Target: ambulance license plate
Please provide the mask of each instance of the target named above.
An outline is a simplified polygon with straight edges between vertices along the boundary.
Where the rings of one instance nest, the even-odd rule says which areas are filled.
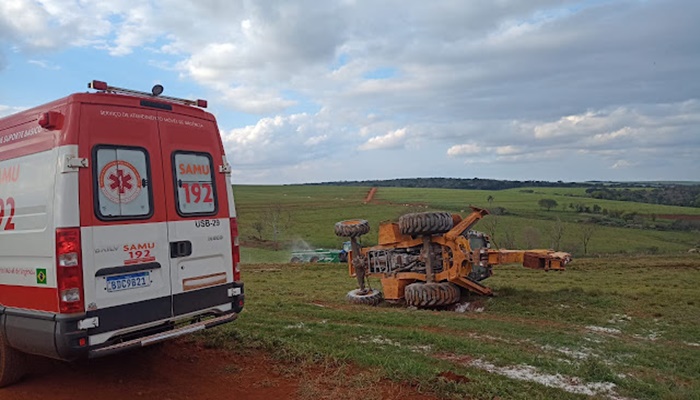
[[[142,287],[147,287],[151,285],[150,272],[139,272],[130,274],[108,277],[106,281],[106,288],[108,292],[112,292],[132,289]]]

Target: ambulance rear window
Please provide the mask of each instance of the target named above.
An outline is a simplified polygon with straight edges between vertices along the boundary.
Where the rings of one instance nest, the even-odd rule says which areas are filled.
[[[96,181],[95,190],[96,194],[95,199],[97,216],[101,219],[130,219],[147,218],[152,215],[152,197],[149,183],[150,175],[148,155],[145,149],[134,147],[124,147],[101,145],[94,148],[93,155],[95,170],[94,176]]]
[[[175,152],[173,156],[173,163],[175,170],[174,176],[175,178],[178,213],[184,216],[191,215],[214,215],[217,211],[217,202],[216,189],[214,179],[212,158],[208,153],[185,152]]]

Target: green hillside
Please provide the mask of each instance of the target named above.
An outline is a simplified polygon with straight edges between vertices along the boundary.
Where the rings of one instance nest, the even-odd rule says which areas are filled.
[[[601,200],[581,197],[585,188],[523,188],[498,191],[410,188],[379,188],[373,200],[366,205],[364,201],[370,187],[312,186],[263,186],[233,185],[242,243],[242,262],[284,262],[289,260],[289,251],[295,246],[301,246],[338,248],[345,239],[336,237],[333,232],[334,222],[354,218],[368,219],[373,230],[362,241],[369,244],[376,243],[377,227],[380,221],[395,220],[404,213],[436,210],[456,212],[466,216],[470,205],[482,207],[504,214],[488,216],[477,224],[476,229],[492,234],[495,242],[509,248],[552,247],[552,233],[557,226],[564,229],[559,248],[580,257],[584,253],[583,238],[585,229],[593,229],[593,235],[588,244],[587,255],[618,253],[625,254],[683,253],[699,245],[700,233],[696,230],[680,231],[671,227],[674,221],[656,217],[672,215],[700,216],[700,208],[656,205],[623,201]],[[542,198],[555,200],[559,205],[548,211],[537,205]],[[597,213],[576,211],[576,207],[597,210]]]

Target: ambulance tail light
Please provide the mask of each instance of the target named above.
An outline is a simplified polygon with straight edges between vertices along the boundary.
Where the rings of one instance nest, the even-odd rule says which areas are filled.
[[[61,118],[61,114],[56,111],[49,111],[39,115],[38,124],[42,127],[48,129],[53,129],[59,127]]]
[[[237,282],[241,280],[240,269],[240,249],[238,235],[238,230],[237,219],[233,216],[230,220],[230,225],[232,249],[233,275],[233,280]]]
[[[60,228],[56,230],[56,260],[57,280],[59,295],[59,313],[81,313],[85,311],[83,297],[84,290],[83,283],[81,257],[80,232],[80,228]]]

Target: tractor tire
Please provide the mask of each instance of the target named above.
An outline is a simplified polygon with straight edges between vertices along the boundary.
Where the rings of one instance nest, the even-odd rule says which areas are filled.
[[[319,257],[315,256],[314,256],[310,258],[309,262],[312,263],[317,263],[319,261]]]
[[[290,261],[292,263],[300,263],[301,261],[302,260],[298,257],[292,257]]]
[[[422,308],[438,307],[451,305],[459,301],[460,297],[460,291],[459,287],[449,282],[431,283],[424,283],[413,283],[405,287],[404,292],[405,301],[407,305]]]
[[[400,232],[405,235],[418,236],[423,235],[442,234],[448,232],[453,226],[453,219],[451,214],[447,212],[424,212],[422,213],[416,213],[406,214],[400,217],[398,221]]]
[[[380,290],[374,289],[367,289],[365,293],[362,293],[359,288],[351,291],[346,295],[346,299],[349,303],[356,304],[362,304],[366,305],[375,306],[381,303],[383,299],[383,296]]]
[[[1,332],[0,335],[0,388],[10,385],[20,380],[25,374],[27,366],[26,354],[8,346]]]
[[[370,228],[368,220],[356,219],[354,220],[348,220],[337,222],[334,227],[336,235],[342,237],[358,237],[365,234],[369,232]]]

